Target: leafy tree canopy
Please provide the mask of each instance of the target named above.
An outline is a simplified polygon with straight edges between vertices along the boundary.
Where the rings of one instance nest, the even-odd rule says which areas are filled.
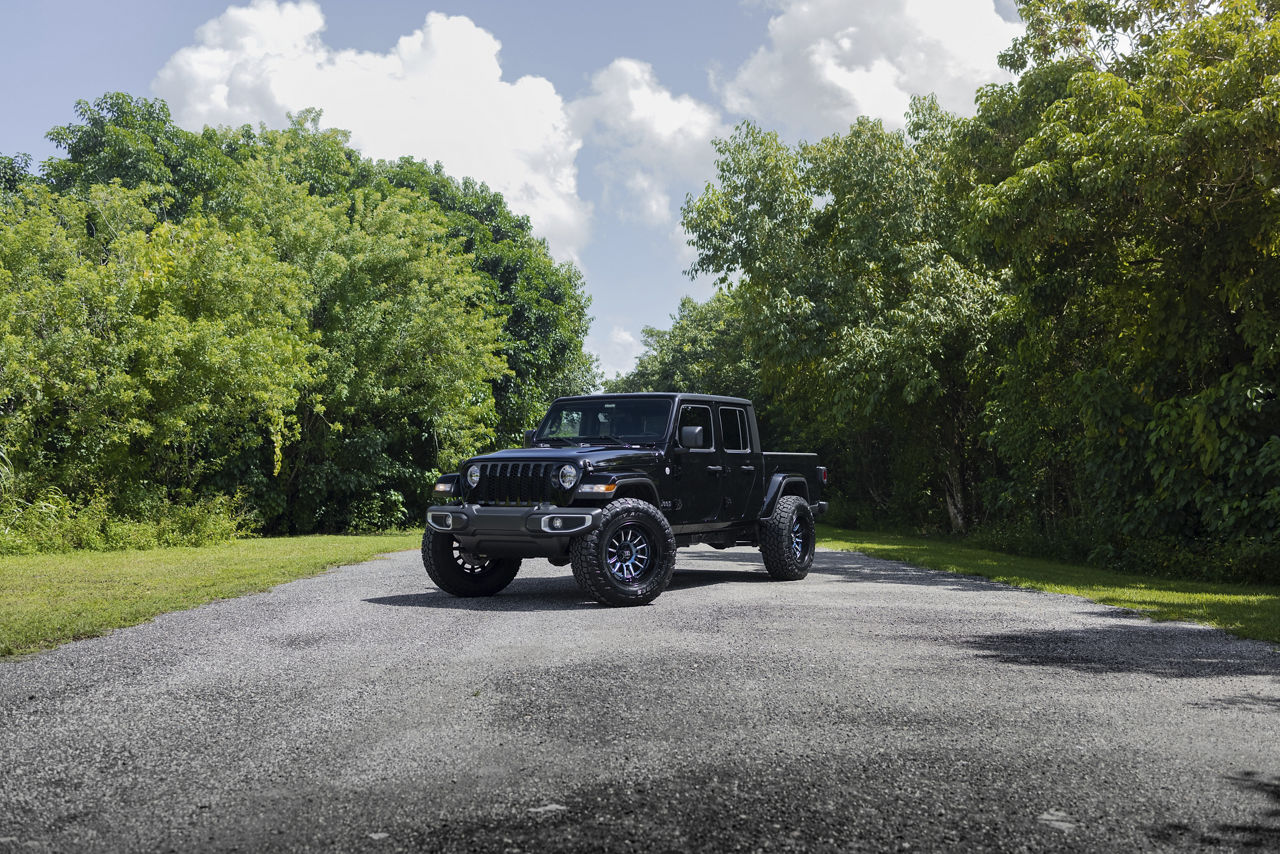
[[[265,531],[357,530],[411,522],[426,504],[436,472],[488,443],[522,430],[551,396],[587,390],[595,381],[594,365],[581,351],[589,320],[581,273],[554,261],[525,218],[511,214],[500,195],[416,161],[371,162],[350,147],[346,132],[319,128],[319,111],[302,111],[285,129],[211,128],[197,135],[174,126],[165,103],[114,93],[76,105],[80,121],[49,132],[67,156],[45,162],[41,179],[30,177],[25,157],[0,159],[0,443],[18,494],[32,496],[53,488],[79,501],[106,494],[125,515],[147,495],[192,502],[204,496],[239,494]]]

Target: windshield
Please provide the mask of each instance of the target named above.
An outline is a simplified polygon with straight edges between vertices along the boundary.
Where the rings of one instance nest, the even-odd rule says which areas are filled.
[[[534,442],[545,442],[557,440],[586,443],[650,444],[663,440],[667,432],[672,401],[663,399],[642,399],[599,398],[586,400],[566,401],[554,404],[537,431]]]

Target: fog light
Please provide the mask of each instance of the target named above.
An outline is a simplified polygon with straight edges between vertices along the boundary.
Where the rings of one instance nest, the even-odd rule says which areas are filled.
[[[557,530],[562,529],[564,524],[563,520],[559,517],[553,517],[550,524],[552,528]]]

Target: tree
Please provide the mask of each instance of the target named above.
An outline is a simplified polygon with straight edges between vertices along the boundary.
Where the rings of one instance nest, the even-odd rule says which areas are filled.
[[[594,363],[581,351],[588,321],[581,274],[572,265],[555,263],[526,220],[509,212],[499,194],[409,160],[376,164],[349,147],[349,133],[320,127],[320,112],[306,109],[283,129],[221,128],[193,134],[175,126],[164,103],[115,93],[76,106],[80,121],[49,132],[68,155],[44,163],[44,181],[28,176],[23,158],[0,160],[0,375],[0,449],[32,489],[56,488],[80,504],[106,495],[123,512],[142,493],[182,503],[208,495],[242,495],[264,531],[356,530],[404,524],[421,516],[437,472],[495,440],[519,432],[552,395],[583,391],[595,382]]]
[[[749,342],[745,339],[743,316],[735,294],[719,290],[704,304],[686,296],[682,299],[668,331],[646,326],[642,332],[646,350],[630,373],[605,383],[608,392],[677,391],[735,396],[754,399],[760,396],[759,365],[752,355]]]
[[[444,174],[442,168],[404,158],[393,163],[380,164],[380,173],[392,184],[426,195],[446,212],[449,235],[460,240],[462,250],[472,257],[472,268],[491,282],[492,299],[503,315],[502,354],[511,371],[493,382],[497,419],[495,443],[502,446],[519,440],[524,430],[532,426],[556,396],[586,393],[600,383],[594,359],[582,349],[590,325],[589,304],[582,275],[572,264],[554,262],[545,241],[533,237],[530,221],[509,211],[501,195],[467,178],[459,182]]]
[[[1276,403],[1280,329],[1280,148],[1275,131],[1280,114],[1280,24],[1273,4],[1239,0],[1217,3],[1140,0],[1087,2],[1024,3],[1029,34],[1004,57],[1010,67],[1027,69],[1017,83],[984,90],[958,159],[974,163],[972,242],[984,245],[989,261],[1010,269],[1011,306],[1003,319],[1005,368],[992,401],[994,447],[1013,465],[1013,501],[1035,496],[1041,513],[1080,513],[1109,535],[1235,544],[1275,542],[1280,500],[1280,406]],[[1018,460],[1040,467],[1049,456],[1071,462],[1056,466],[1052,476],[1071,485],[1046,495],[1045,473],[1019,469]]]
[[[720,285],[741,291],[748,334],[758,347],[765,385],[806,423],[827,425],[827,437],[857,469],[860,492],[894,515],[920,519],[943,509],[953,529],[964,530],[973,517],[973,457],[977,453],[976,404],[970,393],[970,356],[982,347],[985,320],[998,302],[994,282],[950,248],[948,209],[937,202],[936,147],[913,146],[904,134],[886,131],[879,122],[861,118],[845,133],[793,149],[748,122],[740,125],[730,139],[717,141],[717,183],[684,206],[684,223],[699,254],[689,273],[713,273]],[[931,101],[917,100],[912,123],[936,137],[945,136],[947,123]],[[865,469],[862,460],[887,456],[887,467],[878,472]],[[848,454],[850,434],[869,445]]]
[[[66,158],[52,158],[43,164],[45,178],[57,192],[86,191],[91,186],[118,180],[127,188],[150,187],[150,206],[161,220],[180,220],[198,199],[213,209],[234,200],[234,182],[229,172],[231,164],[209,138],[185,131],[173,123],[166,103],[116,92],[109,93],[91,103],[83,100],[76,103],[76,112],[82,122],[53,128],[46,136],[66,152]]]
[[[33,186],[0,210],[0,282],[8,316],[0,346],[0,399],[8,413],[2,440],[22,474],[77,496],[101,491],[123,497],[154,484],[178,497],[198,494],[233,454],[265,445],[277,453],[293,430],[291,411],[300,389],[308,382],[311,341],[305,323],[306,297],[297,272],[273,259],[266,241],[251,233],[234,234],[197,215],[180,224],[158,224],[146,206],[144,190],[127,190],[115,184],[94,187],[84,203]]]

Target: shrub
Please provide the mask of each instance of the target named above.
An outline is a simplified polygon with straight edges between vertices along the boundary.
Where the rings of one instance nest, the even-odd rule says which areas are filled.
[[[161,546],[194,546],[227,541],[245,532],[245,519],[237,511],[237,501],[224,496],[207,497],[184,503],[164,502],[152,496],[131,505],[125,503],[126,510],[120,513],[106,495],[98,494],[78,505],[57,489],[48,488],[29,499],[10,493],[0,497],[0,554],[26,554],[88,550],[146,549]]]

